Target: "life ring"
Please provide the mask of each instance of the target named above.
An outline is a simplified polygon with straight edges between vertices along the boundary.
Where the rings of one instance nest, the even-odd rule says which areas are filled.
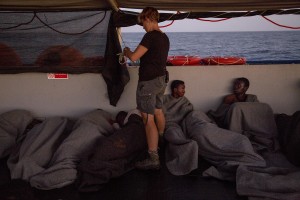
[[[202,58],[201,61],[203,64],[208,65],[242,65],[246,64],[246,58],[240,57],[208,57],[206,58]]]
[[[176,66],[193,65],[200,65],[201,58],[198,56],[168,56],[167,61],[167,65]]]

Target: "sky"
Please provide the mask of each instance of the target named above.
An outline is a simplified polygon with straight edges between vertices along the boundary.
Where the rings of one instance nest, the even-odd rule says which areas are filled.
[[[260,16],[233,18],[228,20],[217,22],[207,22],[201,21],[194,19],[187,19],[174,21],[173,25],[161,29],[162,31],[167,32],[218,32],[241,31],[287,31],[296,30],[300,31],[300,15],[294,15],[291,14],[287,15],[274,15],[266,16],[271,20],[279,24],[286,26],[294,27],[298,27],[298,29],[291,29],[280,27],[268,21]],[[122,32],[144,32],[142,26],[137,25],[134,26],[122,28]],[[171,21],[160,22],[159,25],[162,26],[169,24]]]

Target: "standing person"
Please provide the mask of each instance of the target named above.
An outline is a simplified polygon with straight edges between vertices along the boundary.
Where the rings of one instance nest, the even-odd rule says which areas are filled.
[[[140,43],[134,51],[132,51],[127,47],[124,48],[124,55],[133,61],[140,59],[139,77],[137,89],[136,93],[137,109],[140,110],[145,126],[149,158],[136,163],[136,167],[139,169],[160,169],[160,164],[158,152],[158,145],[159,135],[163,134],[165,126],[165,118],[162,109],[162,99],[168,81],[166,67],[166,62],[170,45],[167,35],[160,30],[158,25],[159,15],[157,9],[150,7],[145,7],[138,17],[140,24],[141,22],[146,33]]]

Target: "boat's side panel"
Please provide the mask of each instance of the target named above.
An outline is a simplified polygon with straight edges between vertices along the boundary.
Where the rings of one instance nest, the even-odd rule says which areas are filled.
[[[120,110],[128,110],[135,107],[135,93],[138,76],[138,67],[129,68],[131,79],[126,87],[116,107],[110,105],[108,100],[106,86],[101,74],[91,74],[69,75],[69,79],[64,80],[48,80],[47,74],[43,73],[4,74],[0,75],[0,90],[1,94],[0,103],[0,113],[14,109],[26,109],[33,112],[38,117],[61,116],[78,117],[96,108],[101,108],[106,110],[115,114]],[[200,109],[206,112],[211,109],[216,109],[224,95],[230,92],[231,82],[235,77],[247,77],[250,81],[250,87],[248,92],[257,95],[260,101],[269,103],[273,109],[275,113],[282,113],[291,114],[297,110],[300,110],[300,65],[292,65],[269,65],[235,66],[198,66],[168,67],[170,74],[170,81],[177,79],[181,79],[185,81],[186,85],[186,95],[191,101],[196,109]],[[165,93],[169,93],[169,87]]]

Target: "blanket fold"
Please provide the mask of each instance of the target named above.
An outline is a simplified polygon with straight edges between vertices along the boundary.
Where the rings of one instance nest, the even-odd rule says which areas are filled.
[[[98,190],[106,183],[112,178],[117,177],[129,171],[134,167],[134,163],[140,155],[146,152],[147,147],[146,140],[146,135],[144,125],[142,120],[140,116],[134,114],[130,116],[126,125],[120,129],[115,131],[113,134],[98,141],[96,146],[91,154],[87,154],[78,167],[79,176],[78,180],[76,184],[80,192],[89,192]]]
[[[33,116],[29,111],[25,110],[13,110],[1,114],[0,117],[0,158],[3,158],[9,155],[14,147],[18,143],[19,143],[24,139],[26,127],[32,122],[33,118]]]
[[[280,151],[277,139],[277,130],[273,112],[269,105],[262,103],[245,103],[236,103],[232,106],[227,108],[224,117],[228,130],[220,128],[214,123],[202,111],[190,111],[188,114],[180,115],[183,119],[179,120],[176,116],[176,121],[180,125],[176,125],[169,120],[166,126],[165,137],[168,142],[166,154],[166,164],[170,172],[175,175],[182,175],[187,174],[197,167],[197,162],[198,156],[201,156],[213,165],[203,172],[203,176],[213,177],[222,180],[236,181],[237,189],[237,193],[242,196],[247,196],[251,200],[261,200],[265,199],[274,200],[296,200],[300,199],[300,169],[292,165]],[[165,108],[169,115],[178,115],[175,107],[180,109],[190,103],[187,101],[170,99],[167,103],[170,109]]]

